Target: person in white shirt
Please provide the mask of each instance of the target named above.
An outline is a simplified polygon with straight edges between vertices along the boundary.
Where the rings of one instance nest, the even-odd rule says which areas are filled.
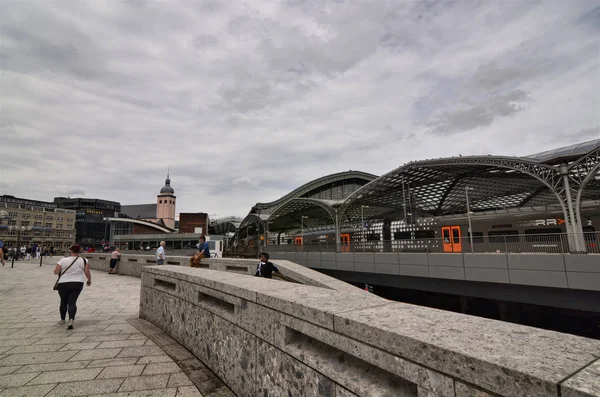
[[[163,265],[164,263],[165,255],[165,251],[164,247],[165,245],[165,241],[161,241],[159,246],[156,252],[156,257],[157,265]]]
[[[70,247],[70,256],[60,259],[54,270],[54,275],[59,275],[58,286],[58,291],[60,298],[60,302],[59,311],[61,319],[60,324],[65,324],[65,319],[68,309],[69,318],[68,329],[73,329],[73,324],[77,310],[76,302],[83,288],[84,274],[87,279],[87,286],[91,286],[91,274],[89,266],[86,260],[78,255],[81,249],[80,245],[76,244]]]

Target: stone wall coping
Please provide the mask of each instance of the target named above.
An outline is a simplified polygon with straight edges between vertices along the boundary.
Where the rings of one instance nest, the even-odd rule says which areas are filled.
[[[144,267],[143,272],[200,285],[260,304],[284,314],[309,322],[433,369],[503,395],[517,395],[536,396],[557,395],[559,385],[600,357],[600,341],[571,335],[413,305],[389,301],[375,296],[365,296],[328,289],[211,270],[166,265]]]
[[[353,293],[360,294],[361,296],[370,295],[369,293],[352,285],[301,265],[285,260],[271,260],[280,271],[281,275],[303,284],[315,286]],[[218,265],[230,265],[245,266],[253,270],[255,269],[259,259],[221,258],[202,258],[201,264]],[[121,260],[125,262],[130,256],[136,259],[155,260],[155,254],[138,254],[122,253]],[[189,260],[189,256],[168,256],[168,251],[166,261],[177,261],[186,264]],[[84,257],[93,257],[91,258],[105,257],[109,258],[112,253],[84,253]]]

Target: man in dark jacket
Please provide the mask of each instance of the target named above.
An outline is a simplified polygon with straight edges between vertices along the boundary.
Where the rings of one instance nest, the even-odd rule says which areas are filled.
[[[269,257],[269,254],[265,252],[261,252],[259,257],[261,262],[257,266],[257,270],[255,274],[256,277],[272,278],[272,272],[279,272],[278,268],[272,263],[268,261]]]

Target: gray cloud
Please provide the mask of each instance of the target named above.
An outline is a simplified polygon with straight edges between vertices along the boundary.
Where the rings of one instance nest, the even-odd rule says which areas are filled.
[[[598,2],[585,0],[569,2],[394,1],[358,2],[283,1],[278,3],[248,2],[173,1],[168,4],[154,1],[82,2],[3,2],[0,17],[0,193],[47,200],[66,194],[112,199],[126,204],[153,202],[170,166],[172,184],[178,198],[178,211],[244,215],[255,201],[272,201],[300,185],[325,174],[352,169],[382,174],[409,160],[480,152],[522,155],[598,136],[600,98]]]

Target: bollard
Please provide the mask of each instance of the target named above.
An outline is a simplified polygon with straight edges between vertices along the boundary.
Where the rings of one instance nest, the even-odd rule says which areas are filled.
[[[44,256],[40,254],[40,267],[42,267],[43,257]]]

